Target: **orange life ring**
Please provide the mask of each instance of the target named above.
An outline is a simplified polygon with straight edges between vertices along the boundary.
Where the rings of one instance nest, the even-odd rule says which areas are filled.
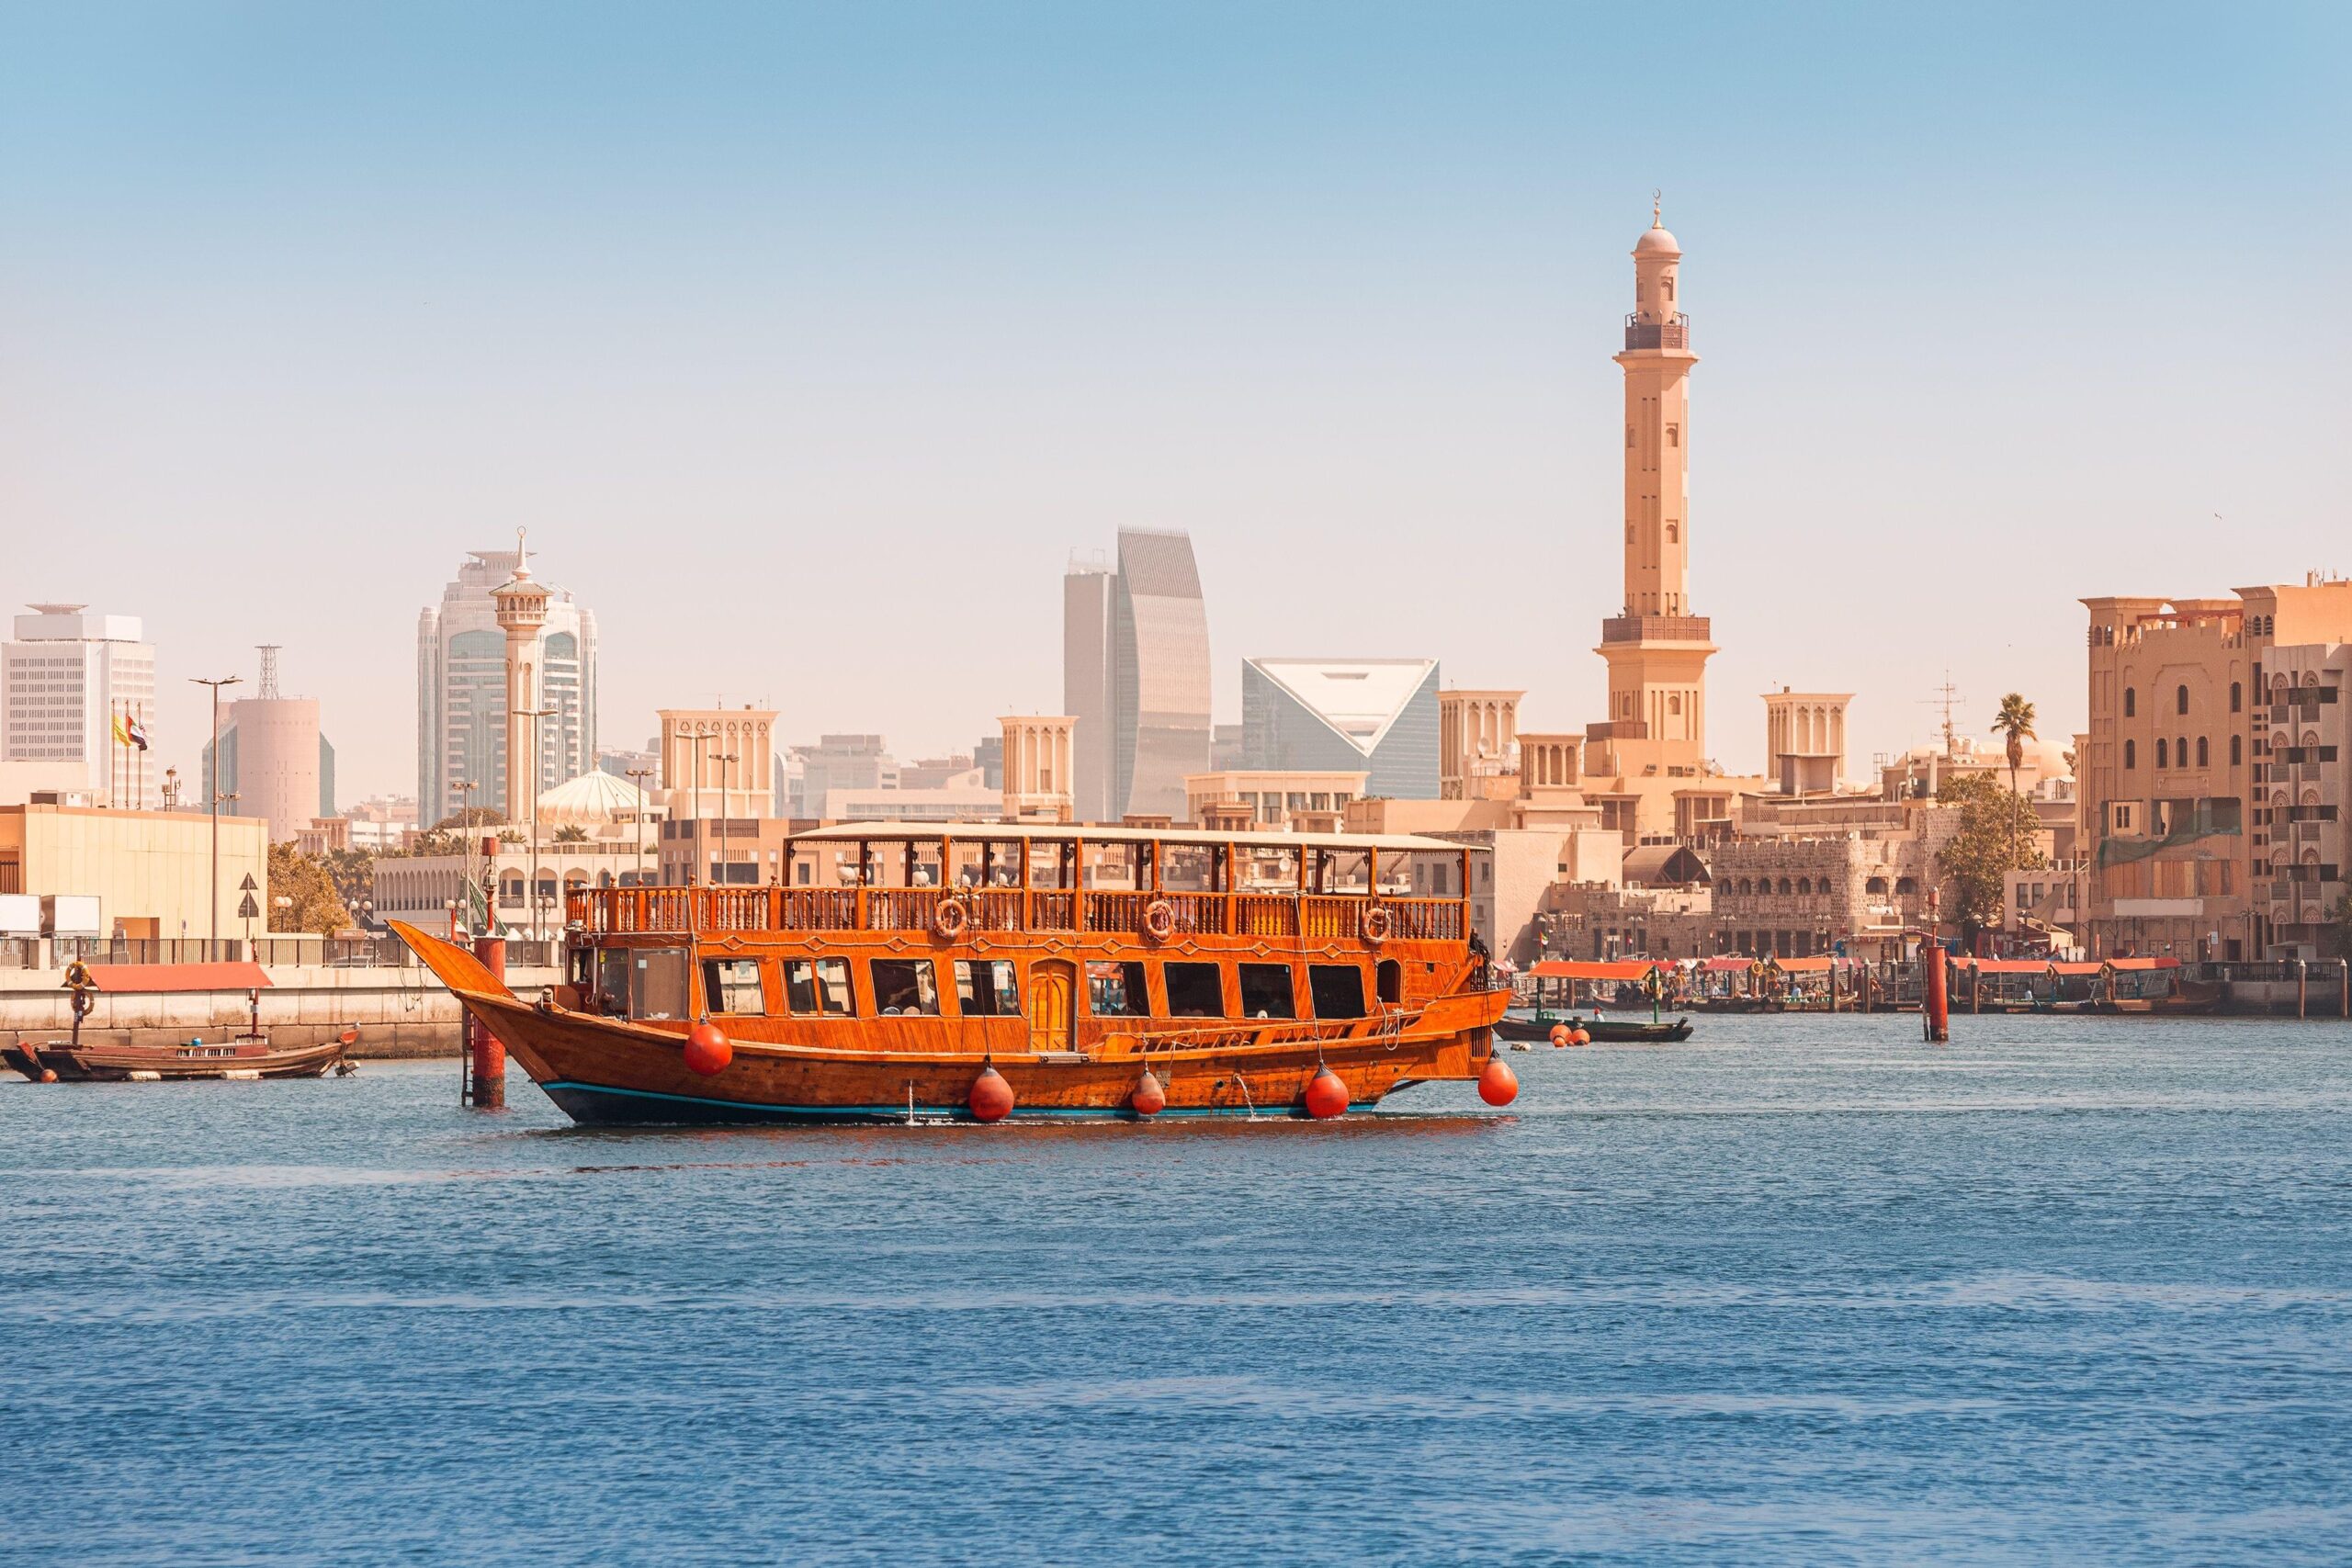
[[[1175,912],[1171,903],[1164,898],[1154,898],[1144,908],[1141,919],[1141,932],[1152,942],[1164,942],[1173,934],[1175,928]]]
[[[1386,908],[1375,904],[1366,908],[1362,917],[1361,930],[1363,940],[1369,944],[1376,947],[1389,938],[1393,930],[1393,918]]]
[[[962,898],[950,897],[943,900],[936,907],[932,922],[932,931],[935,938],[944,942],[959,941],[969,929],[971,918],[969,908]]]

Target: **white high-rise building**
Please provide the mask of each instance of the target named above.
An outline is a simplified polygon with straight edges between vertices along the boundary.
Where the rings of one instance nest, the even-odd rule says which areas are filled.
[[[85,792],[100,802],[149,807],[159,800],[162,771],[150,750],[118,741],[114,724],[119,716],[154,743],[155,649],[144,641],[141,620],[136,616],[88,614],[82,604],[40,604],[14,618],[14,637],[0,651],[0,760],[15,765],[9,774],[36,787]]]
[[[470,804],[512,816],[506,797],[507,637],[498,620],[492,592],[514,578],[521,552],[509,548],[471,552],[438,604],[421,612],[418,633],[418,795],[420,822],[429,828]],[[548,589],[545,620],[529,640],[537,666],[536,706],[555,710],[538,725],[537,788],[543,792],[596,767],[596,633],[594,616],[562,589]],[[458,787],[469,781],[478,786],[469,795]]]

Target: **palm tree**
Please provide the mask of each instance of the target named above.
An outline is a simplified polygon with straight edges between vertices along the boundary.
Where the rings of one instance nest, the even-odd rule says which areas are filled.
[[[2033,727],[2036,716],[2035,705],[2018,693],[2011,693],[2003,697],[1996,717],[1991,727],[1993,732],[2006,735],[2006,752],[2013,795],[2018,793],[2018,774],[2023,760],[2023,741],[2037,738]]]
[[[2037,739],[2033,727],[2036,715],[2034,705],[2017,692],[2004,695],[1991,730],[2006,736],[2006,753],[2013,796],[2018,795],[2018,776],[2023,759],[2025,739]],[[2017,829],[2013,826],[2012,865],[2022,864],[2021,848],[2016,841]]]

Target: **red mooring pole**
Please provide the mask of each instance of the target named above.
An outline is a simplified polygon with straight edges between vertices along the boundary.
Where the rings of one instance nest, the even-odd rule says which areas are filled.
[[[1921,959],[1923,970],[1921,1008],[1925,1038],[1928,1043],[1943,1043],[1949,1041],[1949,1017],[1948,959],[1944,950],[1930,939],[1922,947]]]
[[[503,1045],[492,1032],[469,1013],[466,1023],[471,1069],[468,1100],[478,1109],[503,1109],[504,1101],[505,1055]],[[493,977],[503,980],[505,970],[505,942],[502,937],[487,936],[474,939],[473,953]]]

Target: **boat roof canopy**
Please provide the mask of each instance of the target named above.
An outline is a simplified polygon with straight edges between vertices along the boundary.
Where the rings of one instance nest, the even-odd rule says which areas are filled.
[[[1090,843],[1131,843],[1152,842],[1228,844],[1252,848],[1306,848],[1459,852],[1483,852],[1486,847],[1422,836],[1258,832],[1224,832],[1196,828],[1135,828],[1120,826],[876,821],[835,824],[792,835],[794,842],[837,842],[955,840],[975,841],[1069,841],[1081,839]]]

